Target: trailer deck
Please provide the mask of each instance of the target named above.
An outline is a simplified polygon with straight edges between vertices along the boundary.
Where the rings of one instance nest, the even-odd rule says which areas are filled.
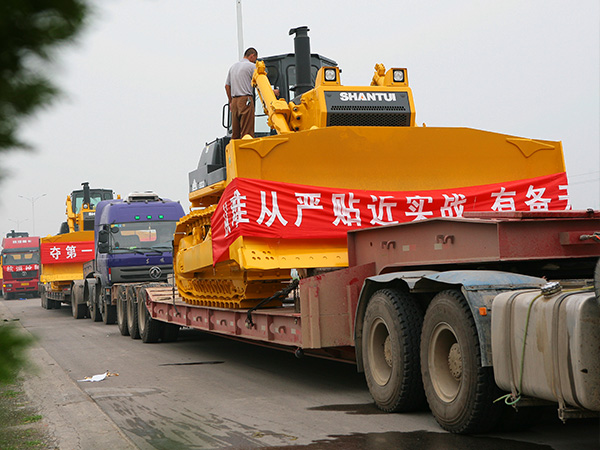
[[[257,343],[263,343],[303,353],[342,361],[355,362],[354,343],[353,339],[355,312],[362,283],[366,278],[375,274],[373,263],[339,270],[301,280],[299,287],[299,311],[292,305],[273,308],[255,309],[229,309],[188,304],[183,301],[174,286],[159,286],[146,288],[146,305],[152,318],[159,321],[242,339],[249,339]]]

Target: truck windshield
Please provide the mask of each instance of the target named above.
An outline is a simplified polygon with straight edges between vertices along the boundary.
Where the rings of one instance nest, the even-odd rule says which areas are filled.
[[[36,264],[40,262],[39,254],[35,253],[31,253],[4,253],[3,258],[3,265],[11,265]]]
[[[141,253],[154,251],[159,252],[172,251],[172,245],[173,237],[176,225],[176,221],[163,221],[159,222],[138,222],[116,223],[111,225],[111,230],[109,242],[110,248],[110,253],[115,253],[134,252]]]

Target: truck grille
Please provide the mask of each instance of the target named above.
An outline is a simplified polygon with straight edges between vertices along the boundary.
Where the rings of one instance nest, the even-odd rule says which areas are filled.
[[[122,282],[145,281],[166,281],[168,275],[173,273],[172,265],[144,265],[146,266],[123,267],[113,267],[111,270],[111,280],[113,283]]]
[[[37,278],[37,270],[35,271],[31,271],[11,272],[11,274],[13,279],[21,281],[26,280]]]

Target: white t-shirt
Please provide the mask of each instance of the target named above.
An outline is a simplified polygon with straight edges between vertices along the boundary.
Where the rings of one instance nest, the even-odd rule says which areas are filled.
[[[255,64],[251,62],[248,59],[244,58],[242,60],[232,65],[227,75],[226,84],[231,87],[231,93],[232,97],[245,96],[252,96],[252,86],[251,82],[253,73],[255,69]]]

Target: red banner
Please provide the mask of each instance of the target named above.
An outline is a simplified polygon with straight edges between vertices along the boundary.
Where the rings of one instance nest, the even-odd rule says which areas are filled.
[[[39,270],[39,264],[24,264],[20,265],[3,265],[3,270],[8,273],[29,271],[35,270]]]
[[[369,191],[300,185],[252,179],[236,178],[228,185],[211,220],[214,263],[227,259],[229,246],[240,236],[292,239],[310,238],[327,239],[344,237],[349,230],[421,220],[438,217],[461,217],[464,211],[517,211],[570,210],[566,172],[536,178],[486,185],[425,191]]]
[[[80,241],[77,242],[41,243],[41,263],[44,264],[64,263],[79,262],[86,262],[94,259],[94,241]]]
[[[26,249],[37,248],[39,245],[39,237],[34,237],[9,238],[3,238],[2,245],[4,249]]]

